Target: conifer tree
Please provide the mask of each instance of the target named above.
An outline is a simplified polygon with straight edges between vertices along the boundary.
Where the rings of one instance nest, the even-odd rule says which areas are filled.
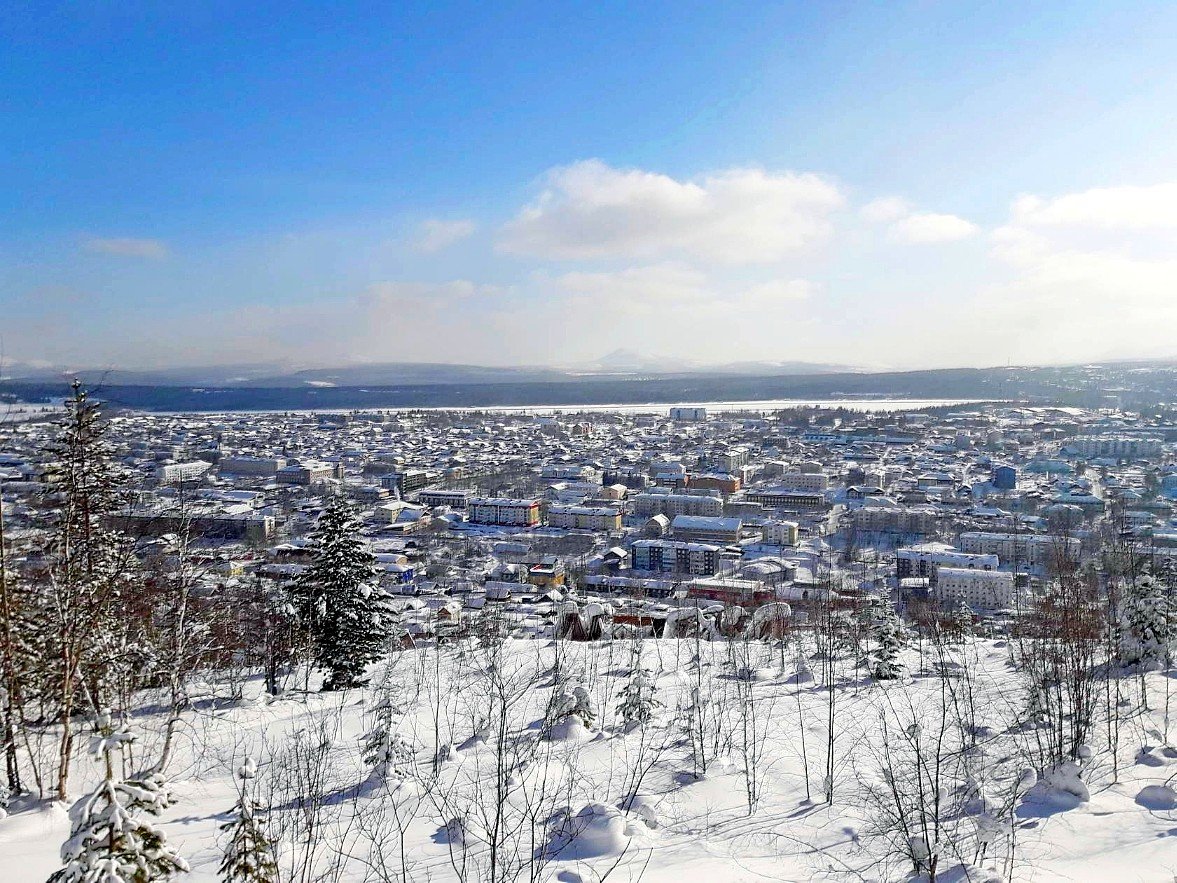
[[[344,689],[361,685],[366,666],[381,656],[395,622],[387,594],[377,585],[374,555],[360,533],[360,524],[348,503],[340,496],[331,499],[321,516],[312,535],[314,556],[311,564],[292,587],[292,597],[300,623],[310,638],[315,665],[327,674],[323,690]]]
[[[127,600],[133,593],[138,562],[129,538],[110,528],[109,520],[126,501],[126,477],[105,438],[109,423],[102,419],[99,407],[76,380],[58,435],[47,451],[61,475],[53,499],[47,500],[54,525],[46,566],[39,582],[35,639],[49,663],[42,694],[57,703],[62,735],[59,744],[56,792],[59,800],[67,799],[69,772],[74,749],[74,717],[82,699],[101,708],[134,674],[128,637],[132,623],[127,611]]]
[[[92,793],[78,800],[70,809],[71,835],[60,851],[65,866],[52,875],[49,883],[163,883],[188,870],[188,865],[169,844],[163,831],[142,818],[142,814],[157,815],[170,804],[170,795],[161,776],[153,775],[137,779],[120,780],[115,777],[115,756],[135,738],[125,730],[116,730],[112,725],[109,712],[103,712],[98,719],[99,733],[91,740],[90,753],[104,766],[104,779]]]
[[[374,725],[364,737],[362,749],[362,758],[372,769],[372,777],[383,781],[392,778],[404,778],[410,774],[414,761],[414,753],[412,745],[396,731],[396,718],[400,710],[386,691],[379,700],[373,711]]]
[[[633,653],[633,662],[631,679],[617,694],[620,701],[616,710],[627,730],[652,720],[657,710],[662,704],[655,696],[656,689],[654,680],[649,670],[641,665],[641,641],[636,641]]]
[[[233,809],[233,817],[220,828],[230,834],[219,871],[224,883],[278,883],[279,872],[274,853],[274,845],[265,832],[257,816],[257,805],[250,792],[250,782],[256,774],[256,766],[251,759],[247,759],[237,774],[240,784],[239,800]]]
[[[871,653],[871,666],[872,676],[877,680],[894,680],[900,678],[904,668],[900,658],[900,654],[906,643],[901,623],[889,600],[883,600],[875,615],[872,633],[873,647]]]
[[[1152,576],[1146,574],[1127,587],[1124,594],[1121,622],[1119,655],[1122,663],[1131,665],[1138,664],[1145,669],[1163,665],[1177,636],[1177,610],[1161,584]]]

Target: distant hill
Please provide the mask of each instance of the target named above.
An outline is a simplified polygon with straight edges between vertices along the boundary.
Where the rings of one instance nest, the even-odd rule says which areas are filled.
[[[191,366],[160,369],[124,369],[96,366],[84,367],[62,366],[47,367],[16,363],[4,366],[2,380],[47,384],[83,376],[90,382],[118,386],[184,386],[258,388],[315,388],[408,385],[463,384],[581,381],[587,376],[649,378],[708,375],[803,375],[863,370],[852,366],[798,362],[744,362],[711,365],[655,356],[646,356],[630,350],[617,350],[599,359],[581,364],[558,367],[536,366],[514,366],[504,367],[458,364],[394,362],[321,367],[299,366],[283,363],[234,364],[218,366]]]
[[[1171,362],[1133,362],[1084,366],[953,369],[878,373],[858,372],[750,375],[711,373],[576,375],[544,369],[489,369],[470,366],[364,366],[353,369],[305,370],[273,378],[259,375],[232,383],[118,383],[131,372],[80,375],[105,401],[134,409],[196,411],[337,409],[396,407],[514,407],[701,402],[874,398],[1026,401],[1094,407],[1137,407],[1177,401],[1177,367]],[[60,375],[44,380],[0,381],[0,397],[35,403],[66,394],[69,377]],[[381,376],[398,378],[394,383],[370,382]]]

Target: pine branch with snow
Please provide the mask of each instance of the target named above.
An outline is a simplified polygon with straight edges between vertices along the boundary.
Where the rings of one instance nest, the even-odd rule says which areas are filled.
[[[113,729],[108,712],[99,719],[99,734],[91,740],[90,753],[105,766],[104,779],[93,792],[77,801],[70,809],[71,835],[61,849],[63,867],[52,875],[49,883],[162,883],[188,871],[188,865],[169,844],[163,830],[144,819],[141,815],[159,815],[172,801],[162,776],[152,775],[138,779],[117,780],[114,775],[114,757],[134,738],[128,731]]]

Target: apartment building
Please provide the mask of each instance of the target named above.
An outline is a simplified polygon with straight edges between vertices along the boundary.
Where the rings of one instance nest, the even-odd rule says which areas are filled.
[[[431,507],[447,507],[453,509],[462,510],[466,509],[469,497],[469,491],[435,488],[427,488],[419,491],[416,495],[417,502],[423,505]]]
[[[660,513],[672,518],[678,515],[717,517],[723,515],[723,501],[717,497],[705,495],[664,493],[639,493],[631,497],[634,514],[645,519]]]
[[[547,524],[552,527],[599,531],[619,531],[621,527],[621,515],[618,509],[611,507],[596,507],[553,504],[547,510]]]
[[[896,555],[897,574],[898,578],[923,577],[933,578],[941,567],[959,570],[996,571],[1000,565],[999,556],[994,553],[977,554],[959,551],[943,543],[928,543],[898,549]]]
[[[1145,459],[1159,456],[1163,448],[1163,442],[1159,437],[1114,435],[1081,435],[1067,442],[1065,448],[1085,458]]]
[[[795,511],[810,511],[824,508],[826,504],[824,493],[804,491],[783,487],[749,489],[744,495],[747,501],[761,504],[767,508]]]
[[[931,595],[939,601],[958,600],[978,609],[998,609],[1010,607],[1014,601],[1015,585],[1014,575],[1010,572],[950,567],[939,567],[935,584]]]
[[[974,554],[987,554],[996,555],[1004,565],[1011,566],[1017,564],[1034,568],[1044,568],[1060,560],[1077,561],[1080,554],[1080,540],[1073,537],[1058,537],[1030,534],[975,532],[967,532],[960,535],[960,547],[962,551]]]
[[[284,466],[278,469],[275,476],[278,483],[290,485],[308,486],[322,482],[332,477],[336,473],[335,464],[312,460],[297,460],[291,460]]]
[[[260,457],[237,455],[238,456],[222,457],[218,462],[218,468],[221,473],[244,476],[264,476],[273,477],[279,469],[288,464],[285,457]]]
[[[685,541],[724,544],[731,544],[739,541],[742,522],[740,518],[678,515],[673,518],[671,525],[671,532],[674,537]]]
[[[799,541],[799,526],[796,522],[771,520],[764,523],[762,527],[762,539],[764,543],[786,546],[796,546]]]
[[[779,480],[779,487],[794,491],[806,491],[812,493],[821,493],[829,489],[829,476],[819,471],[809,472],[795,471],[783,474]]]
[[[720,547],[715,545],[671,540],[648,539],[635,541],[632,546],[632,566],[633,570],[667,573],[680,573],[698,576],[714,576],[720,569]]]
[[[155,475],[158,482],[171,484],[199,480],[211,468],[211,464],[202,460],[191,461],[162,465],[156,468]]]
[[[467,505],[468,519],[471,523],[491,525],[528,527],[538,525],[541,519],[540,508],[540,501],[535,499],[485,498],[469,498]]]

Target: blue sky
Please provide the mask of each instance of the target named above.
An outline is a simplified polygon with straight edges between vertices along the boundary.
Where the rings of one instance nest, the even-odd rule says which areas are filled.
[[[1172,355],[1177,153],[1177,6],[1171,3],[399,4],[8,4],[0,14],[0,88],[5,134],[0,141],[0,339],[6,359],[128,366],[281,360],[296,364],[407,360],[489,363],[582,363],[619,347],[704,362],[791,359],[902,367]]]

